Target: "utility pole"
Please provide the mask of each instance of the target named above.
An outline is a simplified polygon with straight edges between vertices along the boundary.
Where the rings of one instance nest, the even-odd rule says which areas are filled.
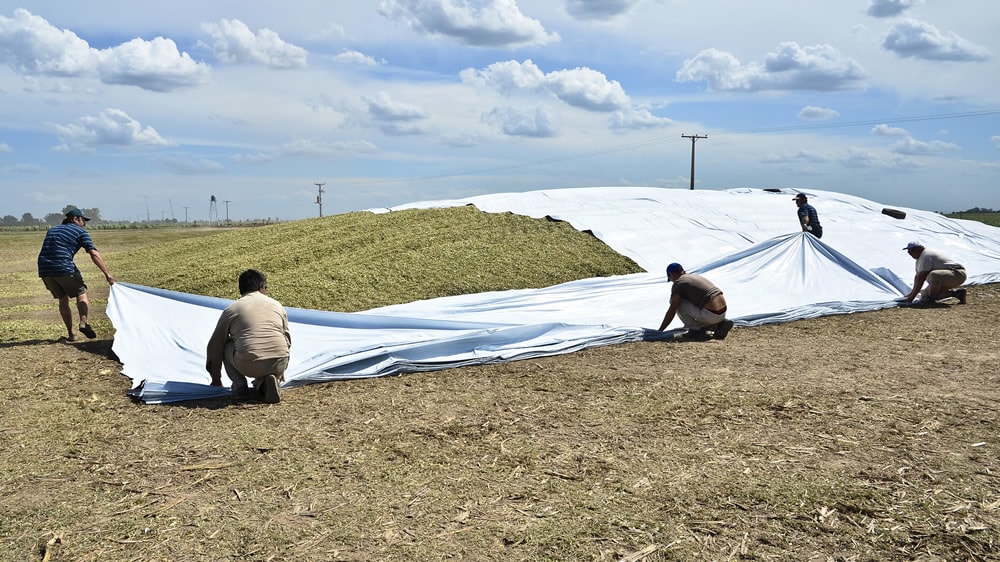
[[[323,217],[322,204],[322,195],[324,192],[323,187],[325,183],[316,182],[315,184],[318,188],[318,193],[317,197],[316,202],[319,206],[319,217]]]
[[[188,206],[184,206],[185,214],[185,223],[188,223]]]
[[[232,200],[223,200],[226,205],[226,222],[227,226],[230,222],[229,215],[229,204]]]
[[[688,135],[682,134],[681,137],[684,138],[690,138],[692,143],[691,160],[690,183],[690,190],[694,190],[695,178],[695,146],[696,140],[701,139],[708,139],[707,135]]]

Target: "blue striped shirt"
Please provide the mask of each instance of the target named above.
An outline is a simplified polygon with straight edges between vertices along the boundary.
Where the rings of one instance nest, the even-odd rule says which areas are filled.
[[[817,237],[821,237],[823,231],[818,218],[818,214],[815,208],[807,203],[798,207],[797,213],[801,224],[801,219],[805,217],[809,218],[808,225],[811,233],[812,233]]]
[[[38,258],[38,271],[39,277],[47,277],[68,276],[76,274],[78,269],[74,261],[75,254],[82,248],[89,252],[96,249],[88,232],[77,224],[68,223],[52,227],[48,231],[43,242]]]

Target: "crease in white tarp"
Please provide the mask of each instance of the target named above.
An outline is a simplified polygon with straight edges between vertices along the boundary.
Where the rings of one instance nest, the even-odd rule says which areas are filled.
[[[1000,282],[1000,229],[968,221],[958,221],[925,211],[906,209],[907,219],[897,220],[882,214],[882,204],[831,192],[808,192],[826,231],[822,240],[798,231],[791,189],[774,192],[760,190],[696,191],[649,188],[582,188],[484,196],[461,200],[417,203],[396,208],[425,208],[472,204],[487,212],[510,212],[567,221],[577,229],[589,231],[620,253],[631,258],[650,273],[579,280],[546,288],[483,293],[432,299],[349,314],[287,308],[293,342],[285,386],[426,371],[555,355],[597,346],[669,337],[656,330],[666,309],[670,288],[662,272],[668,263],[678,261],[689,271],[704,274],[726,292],[730,317],[741,327],[892,307],[912,282],[914,262],[901,248],[914,238],[965,264],[970,284]],[[228,388],[211,387],[205,369],[205,347],[221,310],[233,301],[119,283],[112,286],[107,312],[116,330],[114,349],[133,385],[128,394],[149,404],[227,395]],[[669,330],[681,328],[676,319]]]

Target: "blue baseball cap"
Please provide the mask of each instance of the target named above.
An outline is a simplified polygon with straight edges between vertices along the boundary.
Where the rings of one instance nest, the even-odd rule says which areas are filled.
[[[683,267],[678,263],[675,262],[668,265],[666,269],[666,273],[668,278],[673,274],[683,271]]]
[[[79,217],[86,221],[92,220],[84,214],[81,210],[77,208],[73,208],[66,213],[66,218]]]

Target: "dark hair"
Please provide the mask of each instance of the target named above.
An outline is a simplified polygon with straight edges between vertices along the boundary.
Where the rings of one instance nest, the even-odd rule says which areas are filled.
[[[239,291],[242,296],[252,292],[259,291],[266,287],[266,278],[264,274],[254,269],[249,269],[240,274],[238,282],[239,286]]]

